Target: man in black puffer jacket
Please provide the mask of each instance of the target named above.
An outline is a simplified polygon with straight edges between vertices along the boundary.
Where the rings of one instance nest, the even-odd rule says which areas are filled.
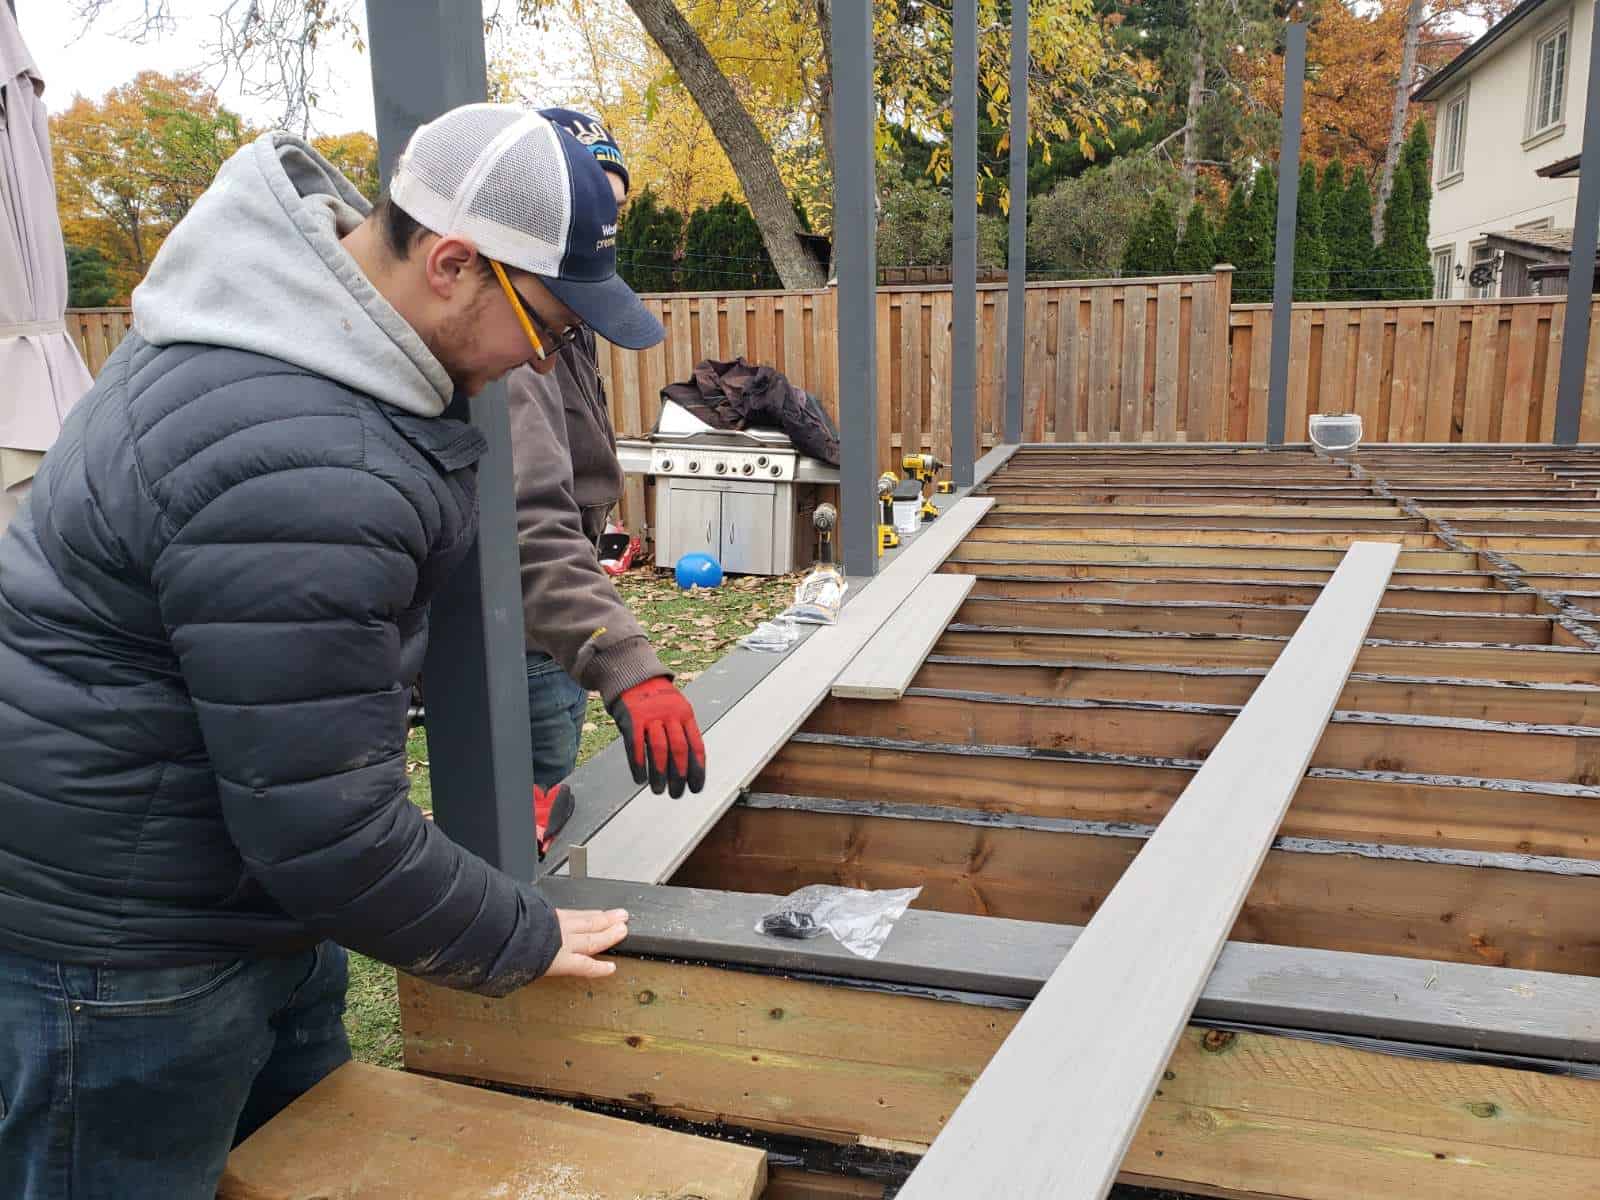
[[[430,598],[476,537],[479,432],[444,415],[448,405],[525,361],[544,367],[582,321],[623,346],[653,345],[661,329],[614,274],[615,203],[601,168],[569,134],[518,108],[482,105],[452,111],[416,133],[377,212],[303,140],[271,133],[238,152],[171,235],[134,298],[134,326],[40,468],[32,496],[0,543],[0,1197],[210,1198],[230,1146],[348,1056],[342,1025],[346,945],[432,982],[500,996],[545,974],[601,975],[615,968],[592,958],[624,937],[626,913],[554,913],[537,892],[456,846],[408,801],[404,746],[408,689],[423,660]]]

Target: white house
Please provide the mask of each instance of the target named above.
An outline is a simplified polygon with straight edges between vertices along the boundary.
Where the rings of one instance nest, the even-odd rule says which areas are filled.
[[[1573,159],[1580,152],[1594,0],[1525,0],[1514,10],[1413,93],[1413,100],[1433,103],[1435,136],[1429,242],[1434,267],[1436,298],[1507,296],[1565,291],[1564,269],[1576,207],[1577,181]]]

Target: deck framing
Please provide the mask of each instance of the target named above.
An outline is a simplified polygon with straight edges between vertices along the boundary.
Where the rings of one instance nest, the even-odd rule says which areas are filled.
[[[899,700],[826,697],[750,776],[748,789],[683,852],[669,885],[549,878],[557,903],[628,906],[634,931],[611,981],[538,985],[502,1002],[455,996],[406,981],[401,989],[408,1064],[415,1069],[831,1143],[914,1156],[932,1140],[1025,1006],[1277,659],[1350,542],[1400,540],[1400,559],[1306,776],[1122,1167],[1123,1177],[1203,1193],[1342,1200],[1412,1191],[1491,1196],[1507,1191],[1589,1195],[1600,1148],[1599,940],[1590,932],[1600,864],[1593,816],[1600,790],[1600,454],[1547,447],[1382,446],[1345,460],[1245,447],[1010,447],[981,466],[979,492],[996,503],[947,558],[942,571],[975,577],[968,596]],[[927,888],[876,961],[814,942],[777,944],[752,932],[767,897],[809,882]],[[696,704],[719,724],[771,663],[722,665],[731,699]],[[578,778],[580,795],[603,794],[614,766],[604,754]],[[575,822],[588,842],[612,817],[603,806]]]

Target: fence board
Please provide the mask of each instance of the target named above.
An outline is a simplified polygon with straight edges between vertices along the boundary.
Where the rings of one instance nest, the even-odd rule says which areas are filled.
[[[1455,441],[1453,425],[1453,401],[1455,385],[1460,309],[1453,306],[1440,306],[1435,315],[1435,332],[1430,383],[1427,399],[1424,433],[1424,440],[1432,442]]]
[[[1394,383],[1388,441],[1412,441],[1421,439],[1423,431],[1423,399],[1426,380],[1426,359],[1423,344],[1423,315],[1418,309],[1401,309],[1397,316],[1393,375]]]
[[[922,306],[920,294],[902,296],[901,315],[901,447],[903,455],[920,452],[922,443],[921,402],[923,380],[921,360],[922,334]]]
[[[1122,352],[1120,437],[1121,441],[1139,441],[1142,434],[1143,397],[1145,369],[1147,289],[1141,285],[1129,285],[1124,291],[1124,315]]]
[[[1520,306],[1512,313],[1506,356],[1505,386],[1497,433],[1501,442],[1520,442],[1528,439],[1533,432],[1529,427],[1529,419],[1534,410],[1533,388],[1536,350],[1535,342],[1539,313],[1533,306]]]
[[[1176,284],[1161,284],[1157,290],[1156,321],[1155,414],[1155,436],[1158,441],[1176,441],[1178,426],[1179,364],[1179,321],[1181,305],[1181,286]],[[1209,365],[1203,355],[1197,355],[1191,346],[1190,386],[1195,391],[1201,390],[1196,384],[1196,375],[1203,377]],[[1199,427],[1204,422],[1197,420],[1193,425],[1186,424],[1187,430]]]
[[[1469,442],[1483,442],[1491,439],[1491,413],[1494,397],[1496,357],[1496,337],[1499,321],[1498,307],[1490,304],[1474,305],[1468,351],[1468,370],[1462,426],[1462,439]]]
[[[1117,399],[1113,389],[1113,297],[1107,289],[1095,289],[1091,295],[1088,385],[1088,419],[1086,427],[1091,441],[1108,441]]]
[[[1053,441],[1070,442],[1074,436],[1077,393],[1078,291],[1071,289],[1063,289],[1057,308],[1057,333],[1055,361]]]
[[[1357,329],[1356,371],[1353,409],[1362,416],[1364,429],[1373,429],[1375,435],[1388,424],[1381,419],[1386,396],[1381,385],[1385,334],[1385,309],[1371,306],[1360,313]]]

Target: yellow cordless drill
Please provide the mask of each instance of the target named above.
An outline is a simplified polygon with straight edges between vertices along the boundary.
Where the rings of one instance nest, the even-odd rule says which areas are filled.
[[[894,472],[890,471],[880,476],[876,485],[877,496],[880,507],[880,518],[877,541],[878,555],[881,557],[885,550],[899,545],[899,536],[894,529],[892,511],[892,497],[899,478]]]
[[[932,454],[918,454],[904,455],[903,466],[909,476],[916,478],[923,485],[924,491],[921,512],[922,520],[927,521],[934,520],[939,514],[938,509],[931,503],[931,494],[926,491],[927,486],[946,465]],[[950,490],[940,484],[940,491]]]

